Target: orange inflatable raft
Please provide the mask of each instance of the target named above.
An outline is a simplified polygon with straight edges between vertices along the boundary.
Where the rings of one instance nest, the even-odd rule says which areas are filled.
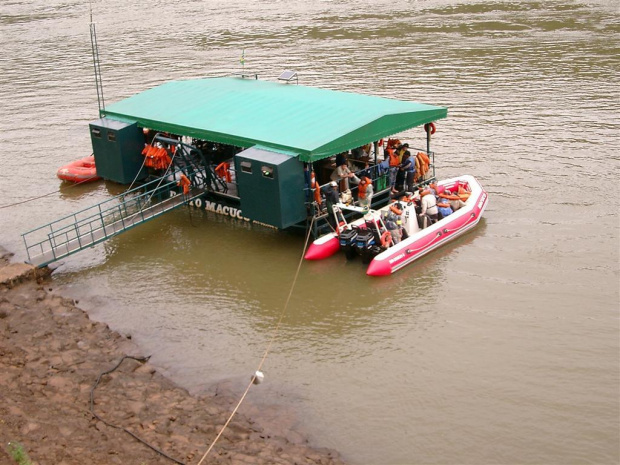
[[[72,162],[58,169],[57,176],[59,179],[71,182],[80,183],[93,181],[101,179],[97,175],[94,156],[92,155]]]

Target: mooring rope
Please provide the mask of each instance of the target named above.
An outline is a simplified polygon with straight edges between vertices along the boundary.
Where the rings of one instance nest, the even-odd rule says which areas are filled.
[[[132,189],[140,174],[146,162],[147,158],[148,157],[144,156],[142,164],[136,175],[130,185],[126,190],[126,192],[131,190]]]
[[[278,334],[279,329],[286,313],[297,281],[306,250],[308,245],[314,221],[313,217],[307,234],[304,246],[297,268],[288,296],[278,321],[273,331],[273,334],[265,350],[262,358],[256,370],[242,396],[218,434],[213,441],[200,460],[197,465],[201,465],[213,448],[229,424],[241,405],[248,393],[251,387],[255,382],[258,372],[260,372],[265,361]]]
[[[0,209],[3,209],[19,205],[33,201],[61,192],[61,189],[57,189],[57,190],[38,196],[30,198],[10,204],[2,205],[1,204]],[[70,189],[77,186],[87,182],[91,182],[91,179],[87,179],[80,181],[76,182],[68,186],[67,189]],[[129,187],[125,192],[129,191],[133,186],[146,160],[146,156],[141,167],[136,176]]]
[[[38,196],[19,201],[11,204],[0,205],[0,209],[3,209],[19,205],[33,201],[61,192],[61,189],[57,189],[57,190]],[[125,191],[125,193],[131,190],[137,179],[146,161],[146,156],[136,176],[130,185]],[[76,182],[68,186],[67,189],[70,189],[77,186],[87,182],[91,182],[91,179],[87,179],[80,181]]]
[[[0,209],[8,208],[33,201],[61,192],[61,189],[57,189],[57,190],[38,196],[30,198],[10,204],[2,205],[1,204]],[[68,190],[79,185],[83,183],[90,182],[92,179],[86,179],[72,184],[67,187]]]

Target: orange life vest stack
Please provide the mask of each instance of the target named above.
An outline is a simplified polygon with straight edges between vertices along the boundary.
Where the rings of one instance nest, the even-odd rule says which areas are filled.
[[[144,165],[151,168],[156,169],[167,169],[170,165],[172,161],[166,149],[162,147],[157,147],[147,144],[143,149],[142,153],[146,158]]]

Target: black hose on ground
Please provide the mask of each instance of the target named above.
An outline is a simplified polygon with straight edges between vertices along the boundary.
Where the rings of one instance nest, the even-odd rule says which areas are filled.
[[[185,465],[185,463],[175,459],[145,441],[132,432],[123,427],[111,424],[94,412],[94,391],[100,382],[102,377],[113,372],[120,367],[120,366],[125,359],[132,359],[142,363],[147,362],[151,356],[143,357],[137,357],[126,355],[121,358],[121,360],[111,369],[103,372],[99,375],[90,392],[90,412],[94,417],[108,426],[116,429],[120,429],[130,435],[135,439],[162,456],[180,465]]]

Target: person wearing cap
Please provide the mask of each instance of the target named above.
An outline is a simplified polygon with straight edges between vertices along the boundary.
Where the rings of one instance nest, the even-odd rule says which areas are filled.
[[[328,222],[335,228],[336,222],[333,213],[333,206],[337,204],[339,201],[338,185],[337,185],[336,181],[331,181],[324,189],[324,193],[326,201],[326,206],[328,218]]]
[[[396,244],[400,242],[402,238],[402,220],[401,216],[403,212],[402,205],[398,202],[396,202],[391,204],[387,212],[385,221],[385,225],[387,229],[391,234],[393,243]]]
[[[406,143],[404,144],[403,144],[398,147],[397,154],[399,158],[399,162],[402,162],[403,158],[405,154],[408,150],[409,149],[409,145],[410,144]]]

